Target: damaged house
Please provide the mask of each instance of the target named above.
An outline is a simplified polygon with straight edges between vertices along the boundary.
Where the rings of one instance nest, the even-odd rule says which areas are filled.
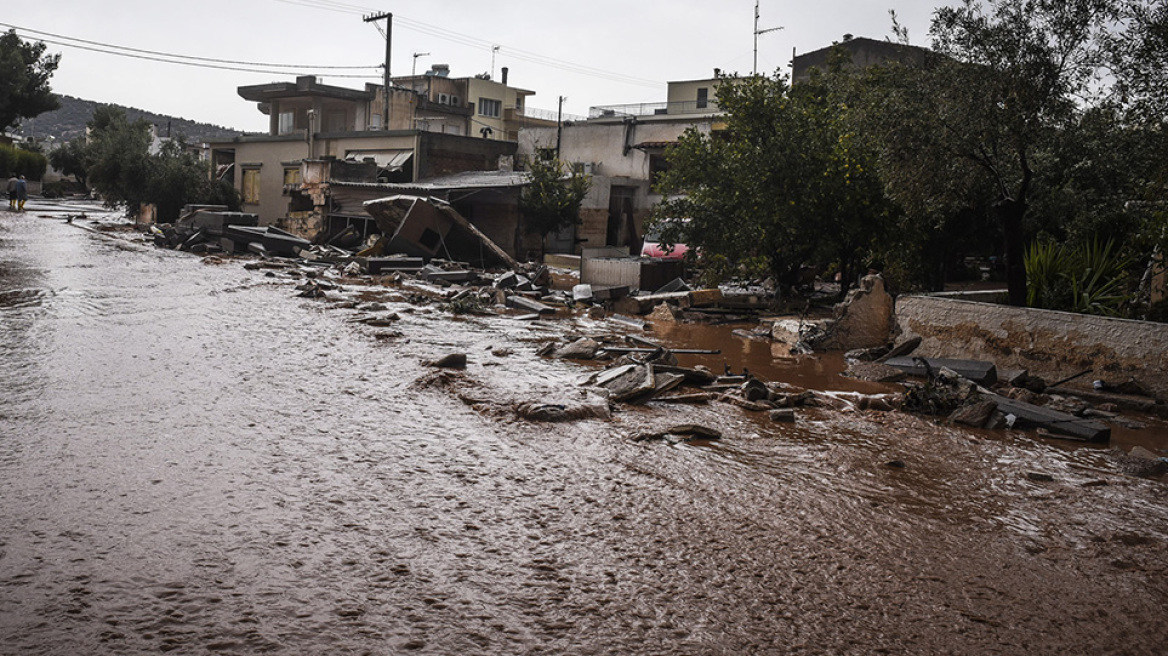
[[[528,127],[519,134],[519,156],[525,158],[559,150],[559,158],[591,176],[592,184],[581,210],[581,223],[548,238],[548,252],[579,253],[583,248],[616,247],[635,254],[640,252],[644,221],[661,196],[653,192],[653,184],[666,166],[665,149],[691,127],[706,132],[721,128],[717,94],[718,78],[701,80],[669,82],[666,102],[592,107],[588,119],[566,121],[558,131],[555,127]]]
[[[215,175],[232,182],[243,198],[243,212],[258,214],[260,226],[274,226],[305,237],[334,233],[350,226],[367,235],[373,224],[361,205],[372,197],[374,184],[409,183],[463,172],[509,170],[518,146],[515,139],[523,126],[555,124],[526,109],[526,98],[534,92],[508,86],[506,68],[501,82],[484,77],[450,78],[448,68],[438,64],[424,75],[394,78],[388,93],[383,85],[367,84],[363,90],[321,84],[314,76],[298,77],[296,81],[239,87],[239,96],[254,102],[269,119],[268,134],[246,136],[206,145]]]

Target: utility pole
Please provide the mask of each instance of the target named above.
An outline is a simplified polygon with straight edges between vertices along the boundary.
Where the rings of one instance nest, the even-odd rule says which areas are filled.
[[[364,22],[369,23],[378,21],[383,19],[386,20],[386,28],[385,32],[386,44],[384,70],[384,104],[382,122],[382,130],[389,130],[390,96],[390,81],[391,71],[390,67],[391,59],[392,31],[392,13],[382,13],[370,15],[363,18]]]
[[[754,56],[753,75],[758,75],[758,35],[776,31],[783,29],[783,27],[777,27],[760,30],[758,26],[759,24],[759,0],[756,1],[754,20]]]
[[[566,98],[560,95],[559,100],[557,122],[557,127],[556,158],[560,160],[560,155],[562,135],[562,122],[563,124],[562,116],[563,112],[562,111],[563,104]]]
[[[422,53],[416,52],[412,54],[413,58],[413,66],[411,76],[416,76],[416,67],[417,59],[420,57],[430,56],[431,53]]]

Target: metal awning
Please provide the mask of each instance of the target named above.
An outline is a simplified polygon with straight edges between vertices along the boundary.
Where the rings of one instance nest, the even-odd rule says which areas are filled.
[[[413,149],[387,149],[383,150],[351,150],[346,152],[345,160],[360,162],[372,158],[379,168],[393,172],[401,171],[414,154]]]

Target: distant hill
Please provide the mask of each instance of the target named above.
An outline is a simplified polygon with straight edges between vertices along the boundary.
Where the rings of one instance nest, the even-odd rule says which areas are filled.
[[[96,108],[103,104],[60,94],[61,108],[24,121],[17,132],[27,136],[31,135],[39,139],[51,136],[59,142],[67,141],[85,134],[87,124],[91,119]],[[150,112],[134,108],[114,105],[124,110],[131,121],[141,118],[157,126],[159,136],[167,136],[168,126],[172,137],[184,135],[189,143],[213,140],[228,139],[245,133],[241,131],[223,127]]]

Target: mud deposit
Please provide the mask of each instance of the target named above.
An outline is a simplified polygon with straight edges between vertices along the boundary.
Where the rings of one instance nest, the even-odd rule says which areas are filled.
[[[613,417],[544,425],[522,420],[506,408],[525,401],[588,404],[596,399],[575,385],[588,368],[533,355],[540,344],[569,330],[603,330],[598,321],[562,319],[547,329],[500,317],[462,317],[395,299],[403,290],[347,286],[331,300],[296,298],[292,281],[104,235],[31,214],[0,219],[0,654],[848,654],[1158,654],[1168,645],[1168,509],[1165,483],[1127,477],[1097,448],[1068,448],[1022,433],[976,433],[900,414],[809,409],[788,425],[726,405],[619,407]],[[769,345],[726,340],[732,368],[818,380],[831,372],[774,358]],[[720,428],[722,441],[634,442],[632,436],[677,422]],[[400,319],[367,325],[344,301],[381,298]],[[453,352],[469,354],[467,369],[439,378],[423,363]]]

